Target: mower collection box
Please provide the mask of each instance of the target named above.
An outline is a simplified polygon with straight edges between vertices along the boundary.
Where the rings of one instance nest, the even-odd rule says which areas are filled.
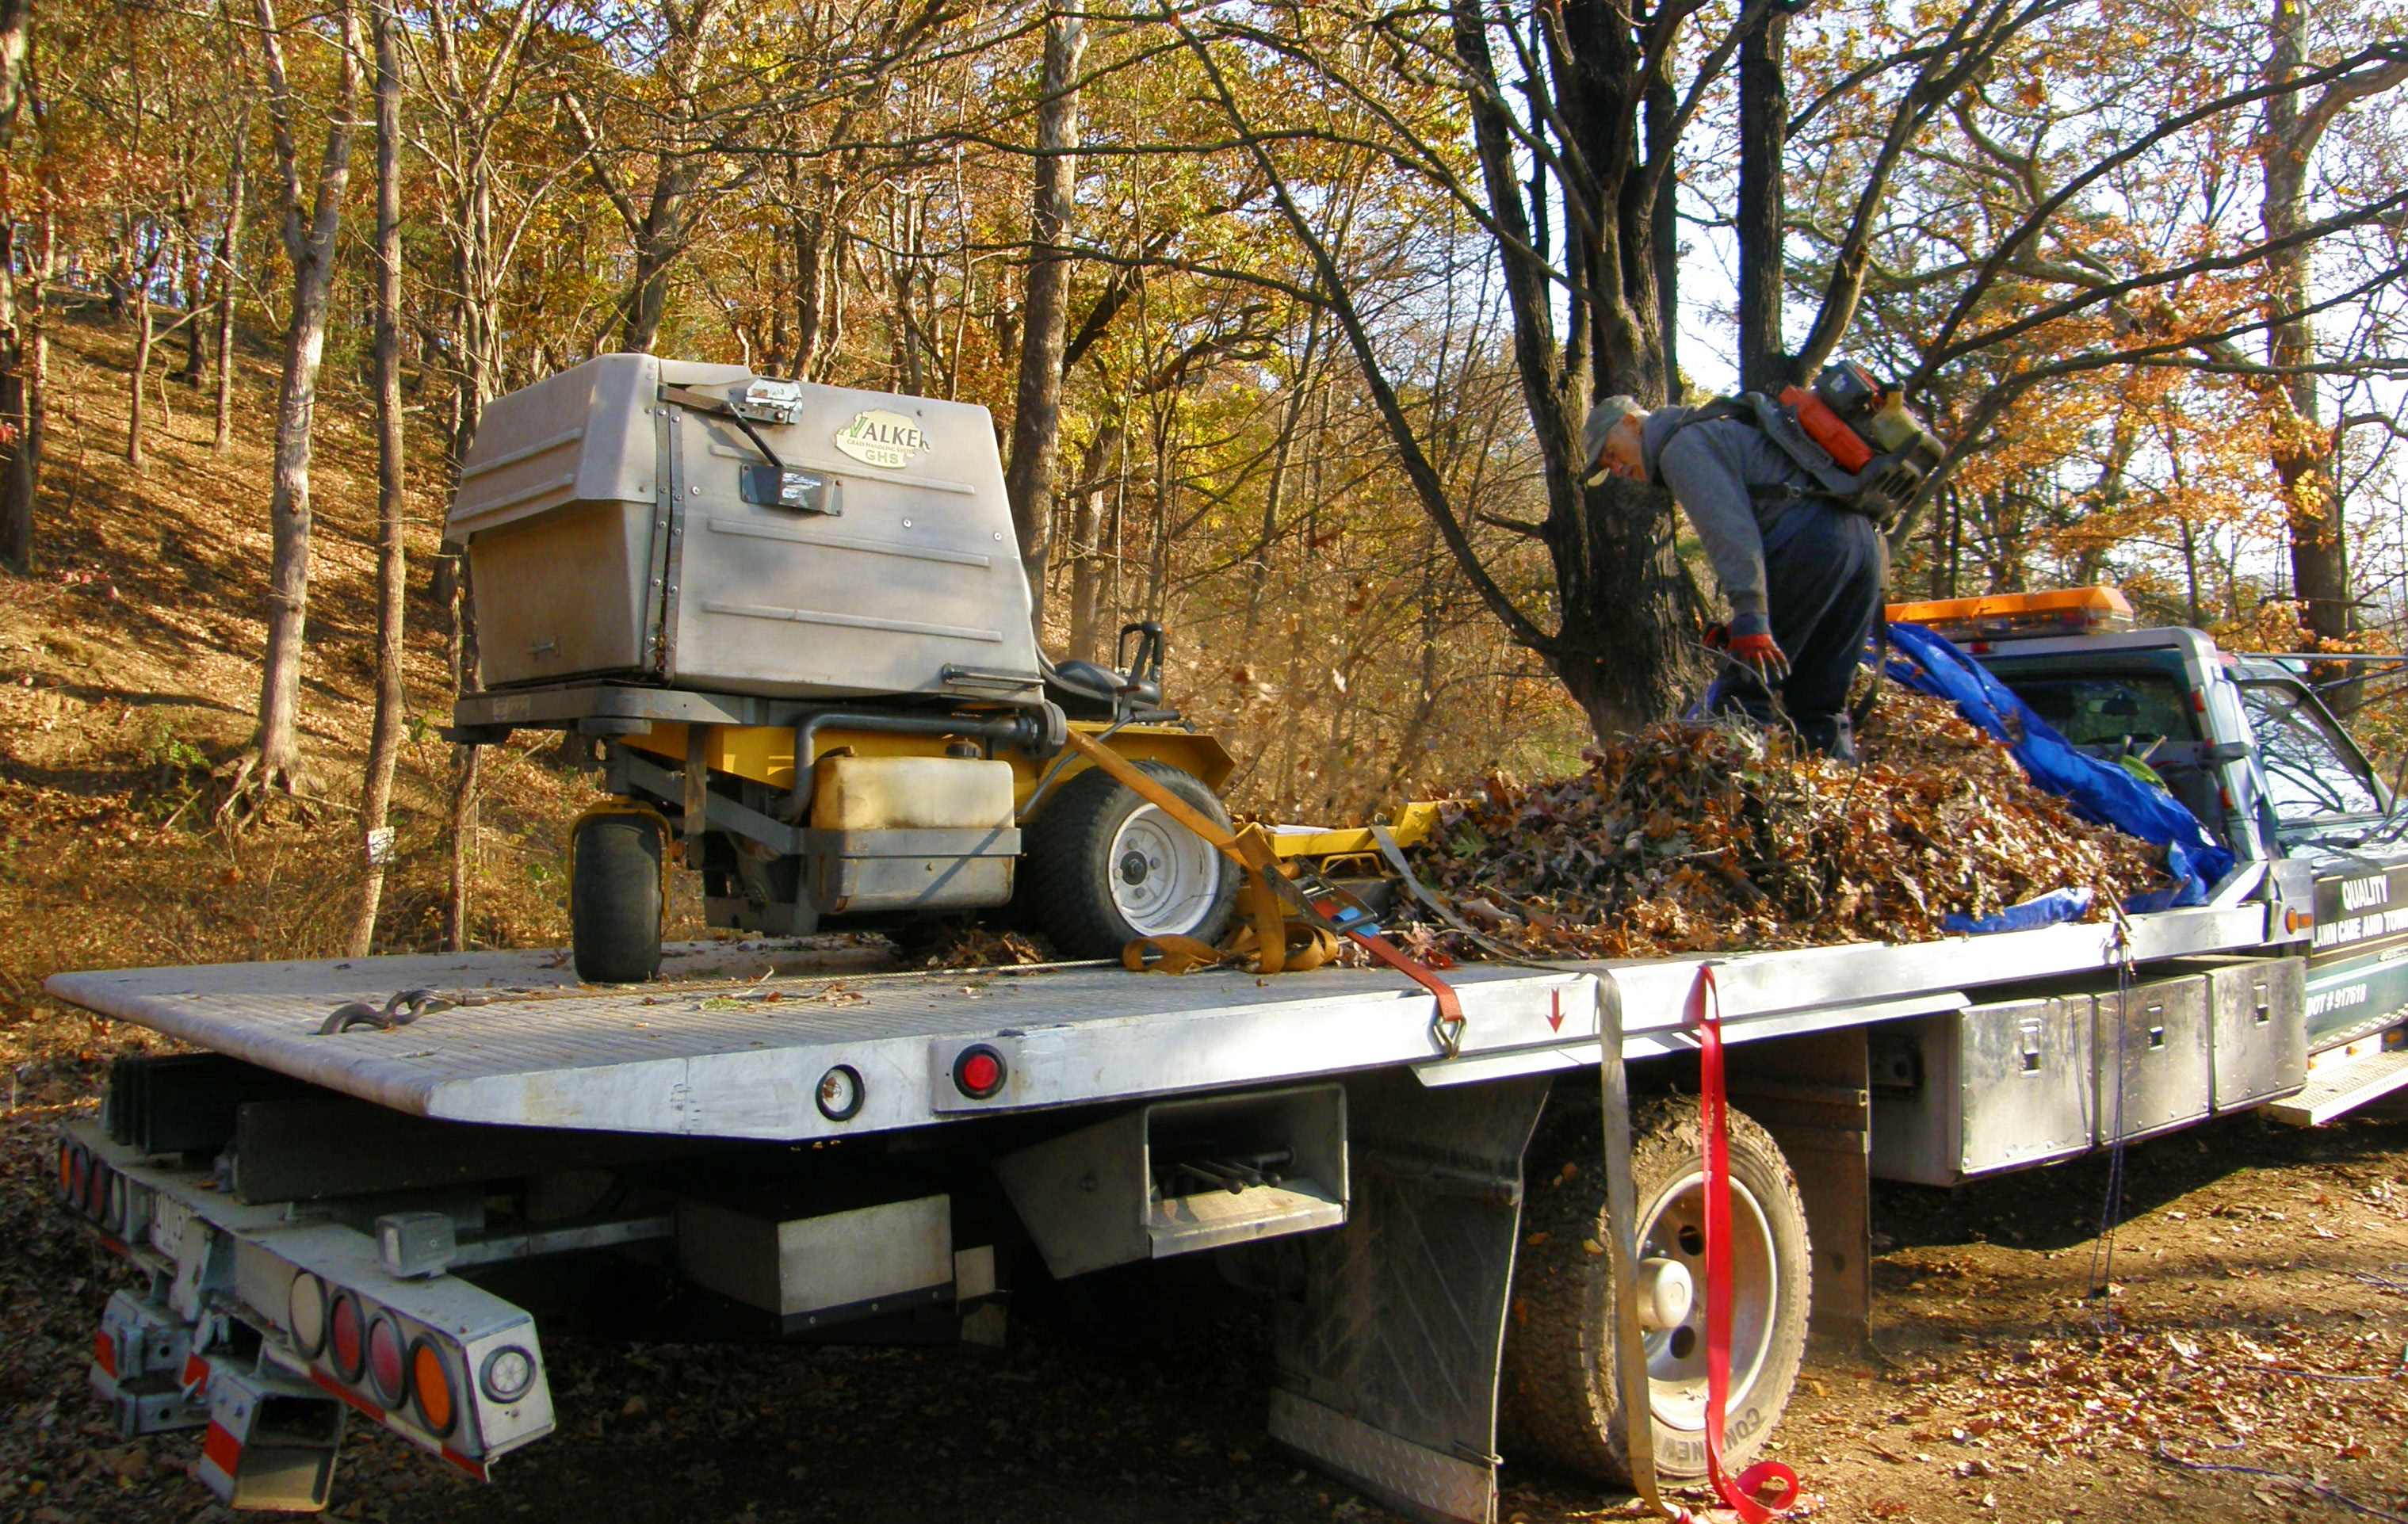
[[[744,368],[620,354],[598,357],[494,402],[483,416],[447,525],[448,538],[466,545],[478,615],[483,687],[502,690],[589,677],[787,699],[914,694],[1028,702],[1039,692],[1039,665],[991,417],[978,406],[760,378]]]

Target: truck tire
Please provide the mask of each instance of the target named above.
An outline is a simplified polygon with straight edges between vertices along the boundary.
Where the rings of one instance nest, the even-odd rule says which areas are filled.
[[[1127,942],[1141,936],[1177,934],[1216,944],[1227,930],[1240,874],[1218,850],[1109,775],[1092,767],[1070,779],[1032,822],[1016,889],[1015,908],[1069,959],[1116,958]],[[1167,764],[1140,761],[1134,764],[1199,812],[1226,827],[1228,818],[1219,801],[1198,778]]]
[[[662,958],[664,833],[657,818],[633,812],[593,815],[577,823],[571,838],[570,893],[572,946],[576,971],[581,980],[595,983],[648,982],[659,973]]]
[[[1597,1108],[1586,1105],[1547,1129],[1534,1150],[1504,1353],[1499,1414],[1506,1454],[1618,1484],[1630,1480],[1627,1441],[1614,1380],[1614,1319],[1609,1259],[1595,1246],[1610,1244]],[[1756,1456],[1778,1424],[1802,1361],[1808,1327],[1811,1263],[1805,1215],[1793,1175],[1771,1136],[1735,1110],[1727,1120],[1732,1189],[1734,1306],[1730,1392],[1726,1422],[1725,1469],[1734,1476]],[[1650,1281],[1671,1277],[1671,1302],[1657,1301],[1656,1316],[1676,1307],[1682,1275],[1696,1290],[1686,1314],[1648,1333],[1656,1473],[1669,1479],[1698,1477],[1707,1472],[1703,1428],[1706,1390],[1701,1124],[1694,1101],[1656,1100],[1633,1108],[1634,1183],[1641,1265],[1670,1264],[1641,1275],[1641,1303],[1648,1308]]]

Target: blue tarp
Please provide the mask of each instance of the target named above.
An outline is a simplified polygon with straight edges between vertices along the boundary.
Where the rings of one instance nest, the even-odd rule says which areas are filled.
[[[2029,930],[2076,919],[2088,912],[2094,898],[2093,890],[2086,885],[2049,891],[1985,917],[1975,918],[1954,912],[1942,918],[1942,930],[1954,934],[1986,934],[1995,933]]]
[[[2134,913],[2206,903],[2212,885],[2232,869],[2234,855],[2209,836],[2195,816],[2170,793],[2142,783],[2123,768],[2080,752],[1998,679],[1937,634],[1918,625],[1893,623],[1887,627],[1890,647],[1912,660],[1888,662],[1887,674],[1910,688],[1953,701],[1966,719],[2008,747],[2036,784],[2071,801],[2082,816],[2164,847],[2173,886],[2131,897],[2124,908]]]

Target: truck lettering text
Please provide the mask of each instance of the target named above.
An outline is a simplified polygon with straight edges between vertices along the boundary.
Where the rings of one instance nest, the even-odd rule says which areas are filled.
[[[2346,909],[2358,910],[2388,903],[2388,877],[2374,877],[2343,882],[2341,887],[2343,906]]]
[[[2365,1004],[2369,998],[2369,984],[2362,981],[2356,984],[2309,995],[2306,1004],[2306,1014],[2311,1018]]]
[[[2349,917],[2317,924],[2313,934],[2312,946],[2318,947],[2337,947],[2370,938],[2408,931],[2408,906],[2385,910],[2378,913]]]

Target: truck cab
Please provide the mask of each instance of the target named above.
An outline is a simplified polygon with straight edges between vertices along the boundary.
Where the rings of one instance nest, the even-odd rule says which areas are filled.
[[[2307,947],[2306,1028],[2312,1082],[2309,1090],[2271,1109],[2289,1121],[2322,1122],[2408,1082],[2408,1051],[2400,1030],[2408,1004],[2408,822],[2362,749],[2317,694],[2305,656],[2223,652],[2204,632],[2182,627],[2135,628],[2129,605],[2114,588],[1893,605],[1891,619],[1928,625],[1975,658],[2079,749],[2107,761],[2138,764],[2185,805],[2238,859],[2237,872],[2271,874],[2289,888],[2283,897]]]

